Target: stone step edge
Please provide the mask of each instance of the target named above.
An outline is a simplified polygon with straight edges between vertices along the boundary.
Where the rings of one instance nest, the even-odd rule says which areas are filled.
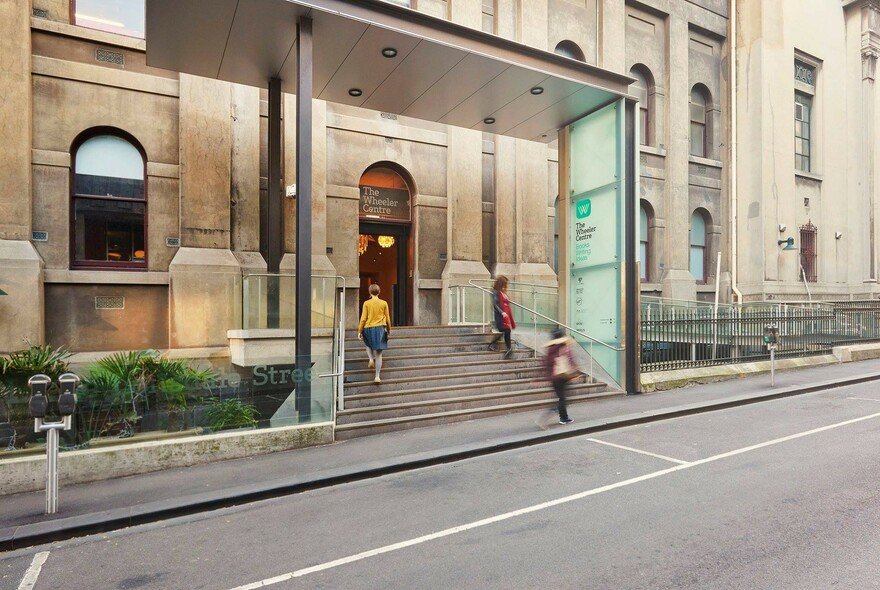
[[[422,334],[398,335],[396,331],[392,331],[392,334],[388,337],[393,340],[401,340],[430,339],[450,338],[451,334]],[[484,338],[496,335],[498,333],[488,332],[470,332],[460,334],[458,335],[472,337],[479,336]],[[345,341],[344,342],[354,344],[362,341],[355,336],[352,337],[346,336]]]
[[[502,385],[513,386],[534,384],[534,379],[521,379],[471,384],[452,385],[418,389],[402,390],[344,396],[345,401],[377,400],[386,397],[392,398],[397,397],[419,395],[431,393],[446,392],[451,393],[472,390],[478,390],[487,387]],[[497,394],[514,395],[519,395],[525,392],[553,392],[553,387],[540,386],[534,389],[524,389],[508,390]],[[607,383],[601,382],[589,383],[585,382],[573,383],[570,388],[596,388],[607,387]],[[486,394],[477,393],[470,396],[457,396],[466,399],[475,399],[481,396],[496,395],[496,393]],[[444,401],[435,399],[422,402],[403,402],[407,403],[424,403],[435,404]],[[386,408],[396,404],[369,406],[375,408]]]
[[[539,366],[533,367],[524,367],[511,369],[475,372],[469,373],[450,373],[439,375],[426,375],[416,376],[394,379],[382,379],[382,384],[394,384],[410,382],[425,382],[437,380],[444,380],[463,377],[473,377],[502,376],[507,375],[513,371],[518,372],[538,372],[543,371],[543,367]],[[368,385],[374,385],[373,380],[368,380],[344,382],[344,388],[362,387]],[[402,369],[408,369],[413,370],[413,368],[399,368]],[[369,369],[366,371],[373,371]]]
[[[489,364],[484,361],[469,361],[458,363],[446,363],[427,365],[396,367],[385,367],[384,362],[390,359],[383,359],[382,375],[387,371],[393,372],[429,369],[452,368],[462,367],[483,366]],[[533,363],[542,360],[541,357],[535,358],[530,357],[526,358],[514,358],[504,361],[508,363],[513,362],[518,364]],[[374,373],[374,369],[364,368],[366,369],[352,369],[344,371],[346,375],[357,375],[362,374],[369,375]],[[505,365],[506,371],[513,370],[521,370],[514,367],[509,367]],[[504,360],[499,358],[499,362]],[[362,383],[360,382],[351,382],[354,383]]]
[[[503,354],[504,350],[492,351],[487,350],[488,342],[440,342],[436,343],[419,344],[396,346],[390,343],[386,350],[392,350],[403,351],[415,349],[435,349],[439,347],[459,347],[463,348],[482,347],[484,350],[464,350],[461,352],[499,352]],[[345,353],[361,351],[367,347],[361,345],[350,348],[345,348]],[[531,351],[532,349],[521,346],[517,347],[515,346],[513,351]]]
[[[340,425],[336,425],[335,430],[340,431],[365,429],[375,427],[392,425],[458,416],[502,411],[511,409],[538,408],[550,405],[555,406],[557,402],[552,399],[547,399],[484,407],[467,410],[455,410],[447,412],[442,412],[368,421]],[[579,395],[573,395],[567,398],[567,402],[572,403],[576,402],[626,396],[624,392],[610,391],[602,391]]]
[[[414,360],[422,358],[427,358],[432,359],[437,358],[438,354],[419,354],[415,355],[392,356],[387,358],[383,358],[383,363],[390,360]],[[463,355],[473,356],[480,355],[486,356],[504,354],[500,351],[490,351],[485,350],[481,351],[465,351],[450,353],[441,353],[445,355],[454,355],[458,356]],[[345,362],[362,361],[368,361],[367,357],[352,359],[346,357]],[[508,362],[522,359],[522,357],[511,359],[499,359],[499,362]],[[514,354],[521,352],[527,352],[531,353],[531,349],[526,349],[515,349]],[[534,356],[525,357],[525,358],[534,359]]]
[[[358,414],[364,414],[372,412],[402,409],[412,409],[427,406],[441,405],[453,403],[461,403],[490,400],[507,397],[515,397],[538,394],[549,394],[553,392],[553,388],[540,388],[536,389],[520,390],[514,392],[506,391],[430,400],[423,400],[371,406],[340,411],[338,415],[352,416]],[[601,389],[606,385],[602,383],[588,384],[584,383],[571,386],[569,391],[580,392],[587,390]],[[575,393],[572,397],[579,394]],[[583,393],[579,395],[587,395]]]

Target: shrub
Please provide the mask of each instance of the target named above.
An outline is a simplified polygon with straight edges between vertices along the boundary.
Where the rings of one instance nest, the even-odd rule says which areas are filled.
[[[214,399],[209,402],[209,406],[206,413],[210,427],[214,432],[226,429],[248,427],[254,426],[258,423],[256,418],[259,414],[254,406],[242,403],[241,399],[233,398],[224,400]]]

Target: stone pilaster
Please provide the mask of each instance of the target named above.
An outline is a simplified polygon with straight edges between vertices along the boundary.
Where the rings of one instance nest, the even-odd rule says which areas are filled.
[[[682,9],[669,16],[667,32],[668,62],[668,79],[666,83],[670,95],[667,104],[666,119],[668,123],[668,150],[666,159],[667,177],[664,188],[666,211],[673,212],[668,216],[665,247],[667,266],[661,278],[663,296],[667,298],[696,300],[695,281],[689,270],[689,245],[688,240],[690,219],[689,192],[689,136],[690,132],[688,63],[689,59],[689,31],[686,16]]]
[[[230,205],[232,130],[231,84],[223,82],[180,73],[180,242],[183,247],[222,249],[230,249]]]
[[[524,140],[515,140],[516,156],[516,262],[516,280],[524,282],[535,283],[556,284],[556,275],[547,262],[548,258],[547,246],[548,242],[548,179],[547,146],[543,144]]]
[[[517,206],[516,173],[517,166],[516,151],[516,140],[510,137],[495,136],[494,171],[495,205],[494,241],[496,250],[495,257],[496,263],[492,271],[494,277],[503,275],[513,279],[516,274],[517,248]]]
[[[312,149],[312,272],[316,275],[336,275],[336,270],[326,253],[327,243],[327,196],[326,192],[327,148],[327,111],[326,102],[319,100],[313,100]],[[284,169],[283,173],[285,186],[290,186],[296,183],[296,95],[285,95],[283,128],[284,140]],[[295,273],[296,229],[296,199],[287,199],[290,206],[285,206],[285,232],[286,252],[281,263],[281,272]]]
[[[625,54],[626,44],[620,41],[626,38],[626,4],[617,0],[596,0],[599,4],[599,16],[600,24],[598,33],[599,59],[598,65],[605,69],[617,72],[626,73],[626,61]],[[587,61],[593,61],[589,56]]]
[[[446,324],[449,320],[448,289],[452,286],[466,284],[471,279],[489,279],[489,273],[482,262],[482,136],[480,132],[454,127],[448,127],[447,170],[447,253],[448,259],[441,276],[443,292],[442,296],[441,321]]]
[[[516,20],[517,34],[516,40],[526,45],[543,50],[553,51],[553,47],[548,47],[548,0],[529,0],[517,2],[518,11]]]
[[[32,204],[31,183],[32,115],[31,50],[31,0],[0,2],[0,136],[3,142],[0,164],[0,240],[30,240]]]
[[[878,120],[876,116],[877,105],[876,80],[877,61],[880,54],[880,3],[868,1],[861,6],[861,22],[862,26],[861,41],[862,87],[862,145],[861,154],[862,188],[866,205],[869,237],[868,271],[865,280],[877,281],[878,277],[877,249],[880,244],[880,225],[877,220],[880,203],[875,187],[876,169],[875,155],[876,151],[876,127]]]
[[[44,263],[30,241],[0,239],[0,287],[6,294],[0,296],[0,316],[3,328],[0,332],[0,354],[22,349],[29,344],[41,344],[45,342],[44,325],[44,300],[43,279]]]

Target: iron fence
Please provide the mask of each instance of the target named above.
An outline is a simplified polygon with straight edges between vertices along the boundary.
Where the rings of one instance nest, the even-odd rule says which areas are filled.
[[[712,309],[695,309],[643,307],[641,311],[641,371],[646,372],[736,363],[769,359],[769,352],[763,340],[764,327],[775,324],[779,329],[780,342],[776,351],[777,358],[801,357],[831,353],[834,346],[880,340],[880,305],[862,305],[866,302],[845,302],[836,304],[816,306],[773,306],[718,309],[717,319]]]

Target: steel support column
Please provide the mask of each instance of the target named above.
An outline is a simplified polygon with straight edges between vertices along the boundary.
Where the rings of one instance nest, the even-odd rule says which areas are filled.
[[[280,79],[273,78],[269,80],[268,97],[268,169],[267,190],[265,201],[261,201],[261,252],[266,260],[268,273],[278,273],[283,252],[284,232],[281,169],[282,151],[281,118],[282,99]],[[280,279],[276,277],[267,277],[267,328],[280,328]]]
[[[637,214],[638,198],[636,191],[636,176],[638,169],[637,155],[636,112],[636,102],[625,99],[625,186],[624,190],[625,202],[624,214],[625,230],[625,242],[624,255],[625,259],[624,292],[625,307],[624,330],[624,382],[627,393],[633,394],[641,391],[639,371],[640,341],[639,335],[640,289],[640,274],[637,259],[637,240],[638,220]]]
[[[296,208],[296,336],[295,345],[296,363],[301,375],[312,375],[311,366],[311,291],[312,251],[312,107],[312,21],[308,18],[300,18],[297,27],[297,51],[296,156],[297,199]],[[301,421],[309,421],[311,407],[311,384],[309,378],[303,378],[296,388],[296,403]]]

